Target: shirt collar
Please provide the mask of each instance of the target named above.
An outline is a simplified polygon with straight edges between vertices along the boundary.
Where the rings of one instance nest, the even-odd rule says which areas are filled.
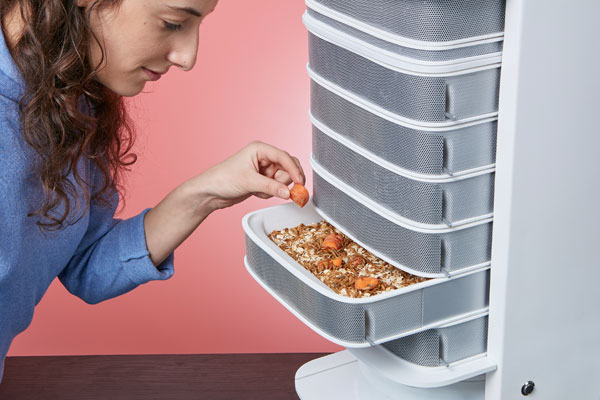
[[[22,95],[23,79],[9,51],[2,29],[0,29],[0,94],[15,100],[19,100]]]

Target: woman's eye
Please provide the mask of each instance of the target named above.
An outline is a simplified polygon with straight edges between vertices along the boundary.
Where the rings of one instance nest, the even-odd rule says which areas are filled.
[[[183,26],[178,24],[174,24],[164,21],[163,21],[167,30],[174,31],[178,31],[183,29]]]

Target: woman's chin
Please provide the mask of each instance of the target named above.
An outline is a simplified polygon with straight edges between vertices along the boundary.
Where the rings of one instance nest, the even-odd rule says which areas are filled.
[[[113,92],[121,96],[126,97],[132,97],[138,94],[144,90],[145,85],[146,81],[141,80],[137,83],[133,83],[135,82],[130,81],[123,83],[116,83],[106,82],[100,81],[102,84]]]
[[[120,88],[118,90],[114,90],[116,93],[124,97],[132,97],[138,94],[143,91],[146,82],[143,82],[142,84],[134,86],[130,85],[126,87]]]

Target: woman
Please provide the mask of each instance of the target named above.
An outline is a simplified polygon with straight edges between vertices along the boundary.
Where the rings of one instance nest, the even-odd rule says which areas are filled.
[[[200,21],[215,8],[217,0],[3,0],[0,4],[2,31],[0,38],[0,316],[0,378],[4,359],[13,338],[30,324],[34,308],[56,275],[68,290],[89,303],[96,303],[124,293],[147,281],[168,279],[173,273],[173,252],[212,211],[233,205],[251,196],[289,198],[288,185],[292,182],[303,184],[305,178],[298,160],[283,151],[259,142],[252,143],[228,159],[178,186],[155,207],[127,220],[114,219],[121,173],[136,160],[130,153],[133,137],[122,102],[124,97],[139,94],[147,81],[156,80],[173,66],[188,71],[194,66],[198,47],[198,32]]]

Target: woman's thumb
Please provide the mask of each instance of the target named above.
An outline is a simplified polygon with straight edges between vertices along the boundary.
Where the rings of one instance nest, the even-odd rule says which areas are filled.
[[[290,196],[288,187],[282,183],[275,180],[259,174],[256,174],[254,180],[251,184],[250,191],[264,193],[268,195],[277,197],[288,200]]]

